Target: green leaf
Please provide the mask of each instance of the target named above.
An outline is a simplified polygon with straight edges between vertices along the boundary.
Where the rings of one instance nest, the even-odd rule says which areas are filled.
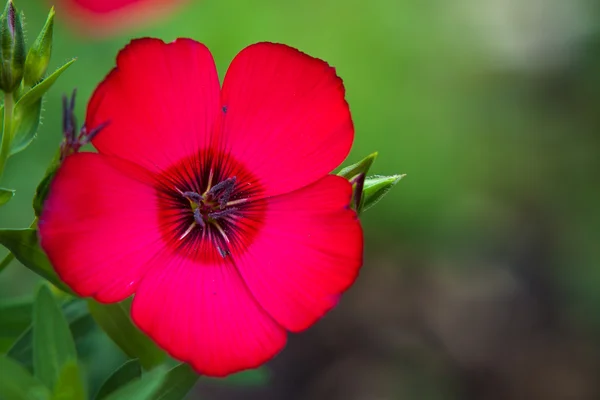
[[[76,342],[76,345],[83,343],[89,334],[96,329],[96,323],[88,312],[86,300],[75,298],[68,301],[63,305],[62,310],[69,324],[70,331]],[[33,338],[33,330],[31,325],[27,329],[12,346],[8,352],[8,356],[17,361],[28,368],[33,369],[33,350],[32,346]]]
[[[387,194],[391,188],[397,184],[406,175],[394,175],[392,176],[375,176],[367,178],[364,183],[362,200],[361,202],[360,211],[365,211],[373,206]]]
[[[185,398],[187,394],[191,391],[200,377],[188,364],[183,363],[168,371],[164,380],[160,388],[151,399],[154,400],[181,400]]]
[[[360,174],[366,175],[373,163],[377,157],[378,153],[374,152],[366,157],[360,161],[350,166],[343,168],[337,175],[345,178],[349,180]]]
[[[89,298],[88,305],[91,314],[97,323],[104,331],[121,349],[125,354],[131,358],[137,358],[144,369],[151,369],[162,362],[166,356],[164,352],[158,348],[154,342],[136,328],[129,316],[129,313],[124,303],[108,304],[101,304]]]
[[[114,372],[110,376],[103,384],[94,398],[97,400],[103,399],[120,388],[124,386],[134,379],[141,378],[141,366],[138,359],[134,359],[126,362],[122,365]]]
[[[67,363],[77,359],[77,355],[74,342],[67,321],[48,286],[42,284],[39,289],[34,303],[33,314],[33,358],[34,374],[49,388],[54,388],[60,374]]]
[[[40,99],[32,105],[31,105],[26,108],[22,107],[19,109],[15,108],[13,120],[13,139],[11,143],[10,154],[13,155],[23,150],[34,140],[40,123],[42,107],[42,99]]]
[[[86,395],[81,376],[79,367],[76,360],[71,361],[66,363],[63,368],[56,383],[51,400],[86,400]]]
[[[1,206],[7,203],[11,200],[15,193],[15,191],[10,189],[0,188],[0,206]]]
[[[159,366],[145,375],[140,379],[135,380],[117,390],[104,399],[108,400],[152,400],[165,381],[166,377],[166,368]]]
[[[4,356],[0,356],[0,399],[5,400],[45,400],[50,398],[50,392],[40,381],[35,378],[22,366],[16,362]]]
[[[30,298],[19,299],[3,300],[0,304],[0,337],[16,338],[24,332],[28,328],[31,323],[32,306],[32,302]]]
[[[48,91],[58,78],[76,59],[73,59],[68,62],[28,91],[19,99],[15,106],[13,117],[14,130],[13,137],[11,144],[11,154],[14,154],[24,149],[33,141],[39,125],[39,120],[41,113],[42,97]]]
[[[54,270],[47,257],[39,246],[37,232],[35,229],[28,229],[0,229],[0,243],[13,253],[17,260],[32,271],[44,278],[60,289],[68,293],[74,294],[60,279]]]
[[[43,97],[43,96],[52,86],[61,74],[76,61],[76,59],[72,59],[65,64],[59,68],[53,73],[31,89],[24,94],[17,103],[15,107],[15,112],[19,107],[26,108],[34,104]]]
[[[14,259],[14,255],[13,254],[9,252],[0,262],[0,272],[6,268]]]
[[[267,384],[270,378],[270,374],[267,368],[263,367],[252,369],[244,371],[234,374],[228,376],[224,378],[208,378],[210,381],[221,384],[229,386],[243,386],[247,387],[252,386],[263,386]]]
[[[17,299],[7,299],[0,301],[0,354],[5,354],[15,341],[29,326],[31,322],[31,316],[32,302],[30,298],[19,298]]]

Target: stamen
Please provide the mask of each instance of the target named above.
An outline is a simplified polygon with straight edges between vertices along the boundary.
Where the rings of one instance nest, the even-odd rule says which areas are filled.
[[[248,201],[248,198],[245,198],[241,199],[230,201],[225,204],[225,207],[227,207],[235,205],[242,204]]]
[[[204,194],[205,195],[210,191],[212,183],[213,175],[213,169],[211,168],[209,172],[209,175],[206,190]]]
[[[193,229],[195,227],[196,223],[195,222],[191,224],[190,225],[186,231],[179,237],[179,240],[181,240],[185,238]]]
[[[214,225],[225,241],[229,246],[230,242],[229,239],[224,231],[221,227],[217,222],[213,222],[212,224]],[[230,252],[227,248],[223,249],[218,245],[216,245],[216,247],[218,251],[222,258],[226,258],[227,256],[231,254]]]
[[[226,234],[219,224],[217,222],[213,222],[213,224],[216,228],[227,243],[229,244],[230,242]]]
[[[219,201],[219,205],[222,209],[228,201],[235,186],[237,178],[234,176],[223,181],[219,183],[209,190],[208,193],[214,197],[217,197],[219,192],[224,191],[220,196]]]

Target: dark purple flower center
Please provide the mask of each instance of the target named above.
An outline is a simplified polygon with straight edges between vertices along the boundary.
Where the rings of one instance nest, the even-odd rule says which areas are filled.
[[[263,219],[264,211],[264,200],[261,200],[263,190],[253,175],[246,169],[229,156],[211,151],[206,151],[181,161],[160,175],[157,186],[160,213],[159,217],[164,237],[180,254],[205,261],[220,262],[227,257],[244,251],[252,241]]]

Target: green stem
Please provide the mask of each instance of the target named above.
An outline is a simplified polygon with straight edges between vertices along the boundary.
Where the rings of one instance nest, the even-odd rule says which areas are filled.
[[[11,143],[13,134],[12,130],[13,128],[13,117],[14,101],[12,93],[6,93],[4,101],[4,119],[2,135],[2,139],[0,145],[0,178],[2,177],[6,163],[8,159],[10,152]]]

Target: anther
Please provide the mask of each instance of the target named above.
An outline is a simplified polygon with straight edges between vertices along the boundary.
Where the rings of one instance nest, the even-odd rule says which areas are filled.
[[[200,208],[196,208],[193,213],[196,224],[200,226],[200,227],[204,229],[205,227],[206,226],[200,211]]]
[[[225,209],[224,210],[211,212],[207,214],[207,217],[214,220],[226,217],[236,212],[238,208],[232,207],[231,208]]]
[[[217,197],[218,192],[223,191],[224,191],[224,195],[230,196],[232,191],[235,186],[236,181],[236,177],[234,176],[223,181],[212,187],[208,192],[208,194],[212,195],[213,197]]]
[[[195,192],[187,191],[181,193],[183,197],[187,198],[187,199],[192,201],[198,204],[199,203],[204,200],[203,196]]]

